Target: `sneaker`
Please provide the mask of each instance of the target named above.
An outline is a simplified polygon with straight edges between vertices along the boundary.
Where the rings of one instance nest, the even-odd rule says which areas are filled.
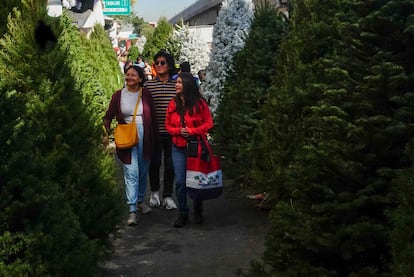
[[[157,191],[153,192],[151,192],[149,204],[152,207],[156,207],[160,206],[161,203],[160,202],[159,192]]]
[[[137,204],[137,208],[140,212],[141,211],[142,214],[146,214],[151,212],[152,210],[148,205],[143,202]]]
[[[188,214],[180,214],[179,216],[174,223],[174,227],[176,228],[180,228],[184,226],[188,223]]]
[[[171,197],[165,197],[163,201],[163,205],[167,210],[176,209],[177,207],[177,206],[174,201]]]
[[[134,212],[130,212],[129,215],[129,217],[127,221],[128,226],[133,226],[137,225],[137,220],[136,213]]]

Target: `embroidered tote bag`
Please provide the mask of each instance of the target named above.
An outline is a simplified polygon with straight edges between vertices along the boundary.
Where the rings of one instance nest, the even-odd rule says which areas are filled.
[[[199,143],[198,144],[198,151],[197,155],[187,155],[186,186],[187,192],[190,198],[194,200],[205,200],[217,198],[221,195],[223,190],[222,173],[220,162],[220,157],[213,154],[210,145],[205,136],[198,136]]]

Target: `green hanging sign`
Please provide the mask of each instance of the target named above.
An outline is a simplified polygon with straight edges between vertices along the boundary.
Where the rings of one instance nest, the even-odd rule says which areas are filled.
[[[103,5],[103,14],[106,15],[129,15],[131,12],[130,0],[104,0],[102,1]]]

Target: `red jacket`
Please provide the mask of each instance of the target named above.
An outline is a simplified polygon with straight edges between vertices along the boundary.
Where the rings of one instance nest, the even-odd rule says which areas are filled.
[[[213,122],[211,113],[207,104],[203,98],[199,103],[199,112],[192,115],[189,115],[187,110],[184,118],[187,128],[189,135],[206,134],[213,126]],[[187,139],[180,134],[180,129],[183,127],[181,123],[181,118],[179,114],[176,109],[175,99],[172,99],[169,103],[167,110],[166,119],[165,124],[167,132],[172,136],[172,141],[176,146],[181,147],[185,147],[187,144]]]
[[[143,158],[146,160],[150,160],[153,152],[155,143],[158,143],[159,138],[157,116],[156,118],[155,107],[151,95],[146,88],[143,88],[141,101],[143,105],[143,123],[144,127],[143,148]],[[111,123],[114,117],[118,123],[125,123],[123,115],[120,108],[121,90],[118,90],[113,94],[107,111],[103,119],[106,130],[110,130]],[[125,164],[131,164],[131,149],[117,149],[116,150],[118,158]]]

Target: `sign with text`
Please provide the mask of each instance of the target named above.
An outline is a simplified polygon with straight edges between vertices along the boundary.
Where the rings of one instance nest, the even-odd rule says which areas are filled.
[[[103,5],[103,14],[106,15],[129,15],[131,11],[130,0],[104,0],[102,1]]]

